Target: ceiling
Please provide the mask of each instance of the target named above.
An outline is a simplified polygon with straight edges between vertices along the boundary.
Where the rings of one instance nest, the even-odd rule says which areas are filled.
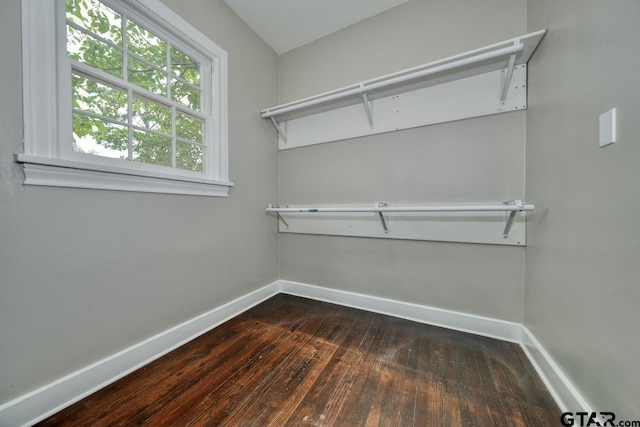
[[[283,53],[318,39],[326,35],[404,3],[409,0],[224,0],[228,5],[265,41],[279,54]]]

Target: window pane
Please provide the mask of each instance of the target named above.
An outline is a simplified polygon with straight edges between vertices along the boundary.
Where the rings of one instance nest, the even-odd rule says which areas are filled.
[[[176,135],[181,138],[196,142],[203,143],[203,135],[204,121],[192,116],[176,111]]]
[[[150,32],[131,21],[127,21],[127,49],[132,52],[158,66],[158,67],[166,69],[167,56],[166,49],[166,42],[157,37]]]
[[[91,79],[79,74],[72,74],[72,96],[73,108],[94,113],[106,117],[125,122],[127,121],[127,92],[123,90]]]
[[[167,81],[166,74],[151,67],[130,57],[128,59],[128,81],[140,87],[148,90],[159,95],[166,96],[166,87]]]
[[[200,109],[200,90],[195,89],[185,84],[174,79],[172,79],[171,96],[174,101],[178,102],[183,105],[197,111],[201,110]]]
[[[185,143],[178,141],[176,144],[176,166],[181,169],[202,172],[204,171],[204,147],[199,145]]]
[[[170,53],[171,51],[171,73],[197,86],[200,86],[200,65],[198,61],[193,60],[185,54],[171,46]]]
[[[74,112],[73,117],[73,149],[75,152],[92,154],[107,157],[126,159],[128,156],[128,131],[127,127],[100,120],[80,114]]]
[[[199,172],[205,171],[205,121],[181,109],[200,111],[202,107],[201,63],[174,46],[172,40],[165,41],[126,16],[109,8],[99,0],[66,0],[67,54],[69,58],[123,79],[122,83],[109,83],[89,70],[72,69],[73,143],[73,151]],[[162,97],[167,100],[154,99],[147,91]],[[127,98],[133,88],[133,99]],[[85,34],[84,30],[95,35]]]
[[[97,35],[114,43],[120,46],[122,45],[122,16],[100,2],[96,0],[66,0],[66,18],[70,21],[92,32]]]
[[[140,162],[166,166],[172,166],[172,142],[171,138],[167,138],[146,132],[138,131],[133,131],[133,143],[132,150],[133,160]]]
[[[102,70],[114,76],[122,78],[122,52],[117,49],[79,31],[71,26],[67,26],[67,51],[69,58]]]
[[[145,128],[146,129],[164,133],[168,135],[172,135],[171,116],[171,108],[156,103],[145,98],[134,96],[133,104],[132,121],[133,125]]]

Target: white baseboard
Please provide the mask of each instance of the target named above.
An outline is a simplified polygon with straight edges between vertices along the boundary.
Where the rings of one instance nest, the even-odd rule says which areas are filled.
[[[564,412],[593,412],[591,407],[564,373],[551,357],[545,349],[527,327],[523,325],[521,346],[530,361],[554,398],[560,409]]]
[[[521,324],[470,314],[378,297],[283,280],[279,280],[279,288],[281,292],[313,299],[388,315],[418,322],[489,337],[511,342],[520,343]]]
[[[521,324],[470,314],[367,295],[283,280],[279,280],[163,332],[0,406],[0,426],[28,426],[40,421],[184,344],[278,293],[284,293],[393,316],[419,322],[517,343],[521,346],[562,410],[591,412],[590,407],[571,382],[527,328]]]
[[[278,293],[278,281],[261,288],[158,334],[119,352],[0,406],[0,426],[29,426],[40,421],[171,351]]]

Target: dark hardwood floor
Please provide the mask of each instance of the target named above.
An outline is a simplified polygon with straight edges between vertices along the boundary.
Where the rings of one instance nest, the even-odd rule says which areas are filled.
[[[553,426],[559,424],[560,411],[519,346],[515,344],[339,306],[281,294],[274,297],[40,423],[41,426],[162,425],[293,426]]]

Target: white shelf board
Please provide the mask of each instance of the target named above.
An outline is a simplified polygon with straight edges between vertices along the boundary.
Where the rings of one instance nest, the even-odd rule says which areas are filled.
[[[494,71],[387,97],[371,101],[371,110],[375,127],[370,127],[365,111],[361,104],[347,106],[289,120],[279,125],[286,132],[286,139],[278,137],[278,146],[281,150],[389,132],[422,126],[525,109],[527,108],[526,84],[526,64],[516,66],[504,104],[500,103],[500,93],[498,89],[503,75],[503,71]]]

